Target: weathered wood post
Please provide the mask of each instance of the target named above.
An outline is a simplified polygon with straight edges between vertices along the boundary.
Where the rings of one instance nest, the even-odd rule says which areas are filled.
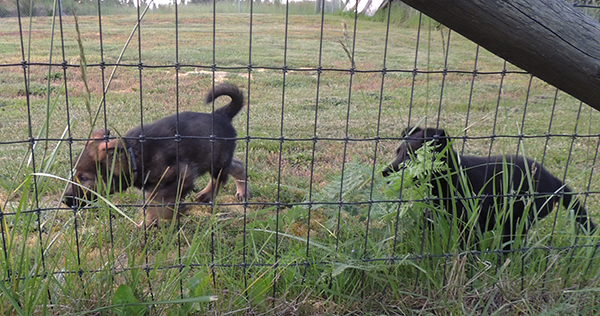
[[[600,111],[600,24],[562,0],[401,0],[404,2],[504,59],[591,106]]]

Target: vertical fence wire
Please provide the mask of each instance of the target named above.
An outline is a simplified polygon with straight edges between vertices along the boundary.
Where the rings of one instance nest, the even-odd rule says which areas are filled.
[[[591,171],[588,179],[586,191],[584,192],[585,196],[584,198],[583,207],[586,208],[588,200],[591,190],[591,186],[595,168],[592,167],[597,165],[598,159],[598,153],[600,150],[600,135],[596,135],[597,139],[594,153],[594,157],[591,164]],[[600,243],[596,243],[592,252],[591,258],[595,258],[596,252],[600,246]],[[589,269],[593,261],[594,260],[590,260],[586,268],[584,273],[587,275],[589,273]]]
[[[451,29],[448,32],[447,42],[445,44],[442,40],[442,46],[447,48],[443,49],[444,55],[444,63],[442,73],[440,92],[435,125],[437,130],[440,128],[440,123],[442,110],[442,106],[444,101],[444,88],[446,87],[446,83],[448,72],[448,59],[450,48]],[[444,260],[444,266],[443,279],[442,284],[446,285],[447,279],[447,270],[448,264],[447,264],[449,257],[445,255]],[[430,169],[432,173],[434,172],[433,159],[431,163]],[[451,235],[448,235],[448,250],[450,245]],[[443,135],[437,135],[433,137],[440,137]],[[454,186],[458,189],[458,184]]]
[[[516,154],[518,157],[520,149],[523,145],[523,141],[527,108],[529,104],[530,95],[532,87],[532,84],[534,77],[530,75],[530,79],[527,87],[525,103],[520,126],[518,126],[518,136],[519,136],[517,144]],[[522,255],[521,258],[521,271],[520,269],[521,290],[524,290],[525,274],[525,255]],[[523,249],[525,247],[526,241],[521,248]],[[526,156],[526,153],[524,151],[523,156]],[[527,232],[525,232],[524,235],[527,236]],[[535,189],[534,192],[538,192]],[[535,208],[533,211],[536,212]]]
[[[187,176],[188,169],[186,166],[185,174],[181,177],[180,163],[180,159],[179,155],[181,146],[181,142],[182,136],[180,132],[180,104],[179,77],[180,73],[179,54],[179,17],[178,12],[179,6],[176,0],[173,4],[175,10],[174,14],[175,34],[175,62],[174,66],[175,70],[175,91],[176,97],[175,101],[176,115],[177,115],[176,122],[175,140],[177,145],[176,148],[176,160],[178,177],[181,178],[180,182],[183,186]],[[182,262],[182,235],[181,230],[178,229],[177,237],[178,241],[177,245],[179,273],[181,274],[185,268]],[[188,206],[182,206],[178,201],[174,201],[174,215],[177,221],[177,227],[181,227],[181,216],[178,216],[179,209]],[[179,278],[179,286],[180,298],[184,300],[184,289],[183,278]]]
[[[245,128],[246,134],[244,138],[245,142],[244,168],[246,176],[244,184],[247,190],[248,188],[248,180],[250,143],[251,139],[250,134],[250,114],[252,102],[252,88],[251,90],[253,63],[252,57],[253,47],[253,31],[254,9],[254,1],[250,1],[250,5],[248,39],[248,53],[247,76],[247,80],[246,84],[247,90],[246,116],[245,121],[246,125]],[[243,199],[243,218],[242,255],[243,280],[244,288],[248,288],[248,252],[248,234],[247,225],[249,206],[249,202],[250,197],[247,191]]]
[[[144,68],[142,54],[142,23],[143,15],[141,12],[142,4],[140,0],[137,0],[136,15],[137,13],[137,60],[139,99],[140,136],[139,134],[140,149],[141,157],[144,157],[146,149],[145,146],[146,137],[144,115],[145,117],[144,104],[144,93],[143,72]],[[150,261],[150,253],[148,248],[145,248],[144,255],[145,264],[143,269],[146,274],[150,298],[154,302],[154,292],[150,276],[152,268]],[[148,205],[155,204],[151,197],[143,194],[143,224],[144,238],[145,242],[148,242],[148,228],[145,224],[145,220],[149,216]],[[150,166],[145,166],[142,160],[141,169],[141,174],[145,176],[145,170]],[[141,188],[142,192],[146,192],[145,182],[143,183]]]
[[[409,109],[407,121],[407,127],[413,126],[411,121],[413,112],[417,76],[419,73],[418,62],[420,57],[419,52],[421,37],[421,31],[423,20],[423,14],[419,12],[419,18],[417,26],[417,32],[413,66],[409,105]],[[425,239],[427,218],[426,214],[422,214],[422,219],[421,242],[419,246],[419,251],[417,260],[417,264],[422,262],[425,249]],[[398,232],[399,218],[401,204],[403,200],[402,195],[404,187],[405,168],[400,171],[402,176],[401,187],[399,191],[398,212],[396,219],[396,227],[395,234],[399,233]],[[419,269],[415,275],[414,291],[416,290],[421,276],[421,272]],[[395,235],[394,241],[395,245],[397,242],[397,236]]]
[[[384,47],[382,59],[381,79],[379,93],[376,128],[375,133],[372,165],[371,174],[375,175],[377,171],[378,156],[377,156],[380,143],[380,133],[383,102],[385,81],[387,72],[387,58],[389,35],[392,8],[391,5],[387,13],[386,30],[383,46]],[[369,185],[369,191],[367,215],[365,231],[365,240],[363,250],[362,259],[365,260],[368,258],[368,249],[369,227],[373,205],[375,185],[375,177],[372,175]],[[363,272],[363,279],[364,277],[364,270]]]
[[[584,103],[580,102],[575,122],[575,125],[573,129],[573,133],[571,135],[571,140],[563,174],[562,181],[564,184],[568,180],[567,176],[569,168],[572,162],[573,149],[577,138],[577,133],[580,121],[580,118]],[[557,209],[554,215],[554,221],[552,227],[551,233],[548,242],[548,248],[551,249],[553,248],[553,240],[555,236],[558,232],[556,229],[558,218],[559,211]],[[560,200],[562,205],[563,195],[572,193],[568,192],[563,188],[559,194],[561,195]],[[546,261],[546,265],[548,265],[549,259],[547,256]],[[568,278],[568,274],[564,281],[567,282]],[[579,233],[579,228],[576,232]]]
[[[36,215],[36,224],[38,229],[38,233],[37,237],[40,248],[40,253],[42,264],[40,275],[45,278],[49,273],[46,269],[46,264],[45,255],[43,249],[41,230],[41,210],[39,202],[38,189],[38,178],[35,174],[37,171],[35,150],[35,139],[33,135],[33,128],[31,102],[29,97],[30,69],[28,65],[30,61],[29,54],[25,55],[25,47],[23,37],[22,20],[19,7],[20,1],[16,1],[18,16],[18,21],[20,41],[21,65],[23,72],[23,78],[24,88],[26,95],[27,122],[28,142],[29,143],[28,150],[33,174],[32,178],[34,193],[34,209],[33,211]],[[12,278],[12,270],[8,270],[9,278]],[[49,291],[48,292],[48,297],[49,301],[53,301]],[[31,48],[31,43],[28,44],[28,53]],[[15,271],[20,278],[21,271]],[[30,28],[31,26],[31,17],[30,19]]]
[[[311,157],[309,170],[309,185],[307,198],[308,200],[306,226],[307,224],[306,238],[305,257],[302,263],[303,268],[302,275],[301,285],[306,284],[306,277],[308,269],[311,267],[311,263],[309,259],[310,255],[311,229],[313,229],[311,221],[313,214],[313,196],[315,173],[315,165],[316,151],[318,140],[318,119],[320,100],[322,74],[323,74],[322,64],[323,52],[323,44],[325,21],[325,10],[322,10],[320,15],[319,34],[319,46],[317,55],[316,80],[315,103],[312,138]],[[316,0],[321,1],[323,7],[326,0]],[[300,298],[298,295],[296,302],[298,302]]]
[[[97,10],[98,25],[100,62],[99,65],[101,77],[101,81],[102,95],[98,111],[102,110],[103,122],[103,126],[105,130],[108,130],[107,108],[106,101],[107,88],[106,77],[106,65],[104,53],[104,47],[102,23],[102,13],[101,8],[102,0],[97,0]],[[114,244],[115,244],[114,234],[113,227],[114,229],[113,216],[114,214],[112,209],[109,209],[108,223],[110,238],[110,242],[109,257],[111,262],[111,266],[114,270],[116,261]],[[70,165],[73,165],[73,158],[71,143],[73,142],[69,142],[69,153]],[[71,124],[68,124],[69,136],[70,140],[72,138],[71,133]],[[111,284],[115,282],[115,277],[111,274]],[[113,290],[111,286],[110,293],[112,297]],[[74,180],[72,175],[70,180]],[[107,168],[107,175],[109,171]]]
[[[282,207],[281,202],[282,172],[284,142],[286,141],[284,133],[284,124],[286,105],[286,86],[288,71],[288,67],[287,63],[288,59],[288,39],[289,23],[289,6],[285,6],[285,12],[283,57],[282,74],[282,86],[279,134],[278,163],[277,185],[276,202],[275,227],[275,245],[273,266],[273,289],[272,293],[273,297],[277,297],[277,284],[280,255],[280,245],[281,241],[280,230],[281,211]],[[275,301],[273,301],[273,306],[275,306]]]
[[[346,107],[344,131],[343,146],[341,168],[340,185],[337,216],[336,241],[335,247],[336,253],[339,249],[339,244],[342,214],[342,209],[344,205],[343,197],[344,183],[344,179],[346,168],[346,162],[348,151],[350,117],[352,101],[352,96],[353,80],[356,73],[355,64],[355,47],[357,39],[357,35],[358,15],[359,15],[358,8],[355,8],[353,13],[354,23],[352,37],[352,46],[349,57],[350,61],[349,77]]]
[[[216,4],[216,0],[213,0],[211,4],[213,9],[212,12],[212,43],[211,76],[212,74],[211,89],[214,89],[215,85],[216,59],[216,21],[217,17]],[[210,253],[211,259],[210,264],[213,286],[216,287],[217,281],[217,275],[215,269],[216,258],[215,257],[215,230],[216,224],[211,224],[210,237],[211,235]],[[211,142],[211,152],[210,154],[211,158],[210,177],[209,181],[213,181],[212,175],[214,174],[214,142]],[[214,114],[211,118],[211,137],[214,137]],[[215,99],[211,103],[211,113],[214,113],[215,109]],[[210,205],[211,209],[211,214],[215,214],[214,202]]]
[[[251,114],[254,107],[251,91],[255,90],[252,80],[253,70],[261,68],[281,71],[282,88],[278,127],[279,135],[275,137],[266,137],[262,139],[278,141],[275,202],[252,203],[246,195],[239,204],[242,208],[241,258],[237,257],[228,262],[219,257],[216,232],[218,228],[214,221],[210,225],[209,267],[212,283],[215,288],[219,282],[218,267],[240,268],[243,286],[247,289],[251,286],[251,278],[257,278],[251,274],[252,266],[267,267],[272,270],[272,289],[271,294],[274,299],[286,295],[278,289],[279,279],[285,269],[295,265],[301,269],[301,286],[307,284],[307,278],[313,275],[311,270],[330,265],[336,260],[330,255],[331,262],[313,262],[311,252],[311,240],[317,229],[311,221],[320,201],[315,198],[315,188],[316,158],[319,144],[329,140],[342,144],[339,185],[339,200],[329,203],[335,207],[334,252],[342,252],[342,225],[344,208],[354,203],[344,198],[345,183],[349,171],[348,162],[352,145],[359,142],[350,133],[352,111],[358,88],[357,76],[364,71],[356,66],[356,47],[359,36],[359,15],[357,9],[353,14],[352,46],[349,51],[350,68],[323,69],[323,44],[325,36],[325,12],[320,13],[319,36],[319,46],[317,54],[317,63],[313,70],[316,74],[316,85],[313,127],[311,136],[302,140],[293,139],[286,134],[287,115],[290,110],[289,72],[293,70],[289,63],[290,45],[290,8],[286,6],[284,28],[283,62],[281,67],[270,67],[253,64],[253,41],[255,36],[253,26],[255,15],[252,1],[250,7],[248,36],[249,40],[247,66],[239,68],[247,70],[247,112],[245,120],[246,134],[237,140],[245,142],[244,170],[248,173],[250,160],[251,140],[261,139],[252,132],[251,123]],[[378,171],[378,163],[386,158],[381,157],[382,121],[384,106],[384,98],[388,77],[391,71],[402,71],[410,76],[410,91],[407,104],[408,114],[405,120],[408,126],[413,126],[415,119],[417,81],[425,75],[430,81],[433,75],[440,75],[439,99],[436,108],[434,122],[424,122],[437,128],[442,128],[443,121],[442,117],[450,83],[450,52],[452,31],[448,31],[448,36],[442,41],[443,53],[443,70],[420,69],[421,55],[420,50],[422,16],[419,12],[419,24],[416,33],[413,69],[388,69],[388,49],[390,49],[391,9],[387,13],[386,27],[383,44],[382,67],[371,72],[379,74],[377,115],[374,133],[369,133],[369,141],[374,145],[370,168],[372,176],[368,182],[368,199],[363,201],[366,206],[366,220],[364,228],[364,237],[361,241],[362,249],[358,257],[360,262],[384,262],[391,266],[407,256],[403,253],[398,253],[398,248],[402,240],[399,212],[401,205],[406,202],[402,184],[395,203],[397,212],[393,219],[393,231],[390,237],[390,247],[384,258],[371,255],[369,245],[372,240],[372,213],[376,202],[374,193],[376,189],[375,175]],[[496,144],[503,139],[516,138],[516,154],[527,155],[521,151],[527,138],[539,139],[545,138],[541,162],[543,168],[548,146],[551,138],[571,138],[564,166],[563,183],[567,183],[569,171],[574,168],[577,142],[583,139],[588,143],[588,157],[594,156],[587,165],[590,170],[587,178],[582,205],[586,207],[590,194],[594,193],[592,186],[600,145],[600,138],[588,131],[585,137],[579,134],[584,108],[580,102],[572,133],[562,134],[552,131],[559,91],[555,91],[547,132],[543,135],[525,136],[527,120],[533,102],[531,96],[534,77],[530,76],[526,91],[520,123],[516,123],[517,136],[505,135],[500,131],[499,122],[507,74],[512,73],[504,62],[502,71],[491,73],[483,73],[478,70],[480,59],[480,47],[476,46],[473,67],[471,71],[457,71],[470,77],[469,91],[463,134],[452,139],[462,139],[461,155],[466,151],[467,143],[472,137],[470,131],[473,100],[476,83],[482,75],[496,76],[500,74],[490,134],[484,138],[489,142],[486,149],[488,157],[492,156]],[[36,214],[37,237],[41,251],[42,275],[62,273],[70,273],[78,275],[84,292],[86,288],[86,275],[95,271],[85,271],[82,267],[82,243],[80,234],[82,230],[77,207],[72,208],[74,242],[76,251],[77,271],[47,271],[42,232],[42,210],[36,173],[38,169],[35,147],[40,140],[34,136],[34,124],[30,96],[31,68],[34,64],[25,52],[23,25],[19,7],[20,1],[17,1],[18,21],[24,85],[28,123],[28,153],[31,158],[31,162],[34,202],[32,213]],[[322,82],[324,73],[331,71],[348,73],[343,137],[320,137],[318,132],[323,119],[320,115],[323,92]],[[310,161],[308,165],[309,176],[306,202],[298,202],[287,203],[282,196],[282,189],[285,185],[284,172],[284,164],[287,144],[297,141],[310,141]],[[249,250],[251,246],[248,239],[251,232],[247,225],[250,211],[254,205],[261,207],[274,206],[274,215],[275,221],[273,235],[274,248],[272,262],[258,262],[258,258],[250,259]],[[137,5],[137,24],[134,30],[137,34],[137,65],[138,95],[139,101],[136,112],[139,116],[141,134],[135,136],[141,147],[141,156],[145,151],[144,146],[146,139],[144,124],[148,109],[146,103],[147,71],[153,67],[146,65],[148,57],[143,55],[149,35],[142,36],[142,22],[145,13],[142,9],[142,3],[138,0]],[[286,207],[304,206],[306,227],[303,258],[297,258],[296,263],[282,262],[284,247],[284,235],[283,212]],[[181,66],[180,47],[180,24],[179,5],[174,3],[174,48],[175,62],[163,68],[173,68],[175,75],[175,111],[177,118],[176,130],[173,138],[177,145],[177,167],[178,181],[184,184],[185,176],[181,177],[183,170],[179,170],[180,160],[179,152],[181,139],[180,122]],[[98,1],[97,7],[99,40],[99,65],[102,94],[96,117],[102,116],[105,131],[110,126],[107,102],[107,95],[112,77],[106,79],[106,62],[102,20],[101,1]],[[416,247],[417,254],[411,255],[409,259],[418,264],[425,259],[443,258],[443,284],[447,283],[449,260],[456,258],[455,254],[430,254],[425,251],[426,218],[423,213],[422,221],[421,244]],[[62,68],[66,117],[69,123],[72,118],[69,96],[70,70],[76,67],[67,63],[62,15],[59,15],[59,28],[61,39]],[[158,300],[158,287],[154,283],[152,271],[159,266],[146,246],[143,251],[143,268],[147,281],[148,295],[152,301]],[[217,13],[216,0],[212,1],[212,63],[210,67],[212,75],[212,88],[216,87],[216,71],[222,67],[217,61]],[[183,242],[182,231],[177,231],[177,264],[173,266],[181,274],[189,273],[187,268],[197,267],[184,257],[186,251],[182,246]],[[552,228],[547,245],[547,251],[553,251],[559,213],[555,210]],[[524,289],[527,241],[526,239],[523,247],[517,250],[523,253],[520,264],[521,289]],[[115,257],[113,225],[117,225],[109,215],[108,229],[110,233],[109,258],[114,261]],[[70,164],[74,161],[73,136],[70,122],[67,126],[67,140]],[[144,219],[148,216],[148,208],[161,201],[154,201],[150,195],[144,195],[141,206]],[[575,249],[580,246],[579,230],[568,249],[571,262],[575,257]],[[211,157],[215,160],[215,123],[213,115],[211,121]],[[7,251],[4,221],[0,225],[5,260],[10,256]],[[181,277],[178,281],[179,299],[185,299],[185,279]],[[149,243],[152,232],[143,227],[144,243]],[[451,228],[446,243],[446,249],[450,249],[453,230]],[[421,273],[418,269],[414,277],[415,288],[420,281]],[[212,217],[217,214],[215,202],[210,205]],[[48,63],[49,71],[54,65],[51,52]],[[7,217],[6,209],[0,209],[0,219]],[[252,293],[241,293],[244,298],[250,302]],[[329,273],[329,289],[334,282],[332,273]],[[140,167],[142,176],[148,167],[142,163]],[[499,249],[496,253],[499,262],[504,254]],[[115,69],[123,64],[120,59],[121,55],[114,65]],[[5,278],[10,281],[13,272],[9,269]],[[173,208],[188,206],[175,201]],[[364,269],[360,274],[363,283],[367,275]],[[593,248],[591,256],[595,256],[598,245]],[[213,99],[211,112],[215,113],[215,103]],[[183,226],[176,215],[177,227]],[[211,166],[211,182],[214,169],[214,162]],[[104,135],[106,145],[109,140],[109,135]],[[401,142],[402,136],[392,139]],[[58,2],[59,12],[64,11]],[[548,257],[544,266],[549,267]],[[566,284],[570,279],[567,271]],[[514,71],[520,75],[526,75],[522,72]],[[219,181],[213,184],[218,188]],[[208,66],[195,65],[200,68]],[[434,198],[429,195],[426,200]],[[46,136],[46,142],[51,137]],[[426,102],[432,101],[427,97]],[[110,266],[116,267],[114,262]],[[146,189],[143,183],[142,190]],[[595,139],[595,145],[591,144]]]
[[[75,242],[77,265],[78,269],[77,274],[81,282],[84,292],[86,291],[85,284],[83,281],[84,272],[81,266],[81,255],[80,242],[78,216],[78,210],[77,206],[72,208],[73,216],[73,226],[75,238]],[[68,69],[66,57],[64,35],[64,28],[62,14],[59,18],[59,28],[61,41],[61,45],[62,63],[64,83],[65,108],[69,108],[69,101],[68,76]],[[59,1],[59,11],[62,12],[61,4]],[[40,242],[41,240],[41,229],[39,229],[40,233]],[[35,164],[32,169],[35,173]],[[37,197],[37,188],[35,188],[36,194]],[[30,114],[27,115],[31,118]],[[32,152],[32,158],[33,156],[33,150]],[[32,161],[36,161],[33,158]],[[37,205],[37,198],[36,203]]]
[[[584,194],[583,203],[581,203],[581,207],[586,210],[588,198],[591,191],[591,186],[594,173],[594,168],[592,167],[596,165],[598,156],[598,152],[600,148],[600,141],[596,143],[594,154],[591,163],[589,163],[590,167],[590,172]],[[577,234],[574,239],[573,244],[569,250],[570,256],[570,262],[573,262],[575,255],[575,251],[579,242],[581,229],[577,228]],[[571,271],[571,266],[568,266],[566,275],[569,276]],[[567,283],[567,278],[564,279],[563,285]],[[585,142],[590,142],[592,138],[588,138]],[[589,151],[587,156],[585,157],[589,157]],[[588,134],[591,135],[591,134],[588,130]],[[587,234],[590,232],[583,232]],[[572,137],[576,139],[576,136]],[[572,194],[571,192],[566,194]],[[577,201],[575,203],[579,204]],[[591,123],[590,126],[591,129]],[[589,143],[588,146],[589,149]]]

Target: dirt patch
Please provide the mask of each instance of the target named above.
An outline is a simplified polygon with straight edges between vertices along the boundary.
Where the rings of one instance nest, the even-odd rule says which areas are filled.
[[[214,73],[214,77],[215,83],[219,83],[224,82],[226,77],[228,73],[223,71],[214,71],[216,72],[211,71],[201,70],[196,69],[194,70],[189,72],[179,73],[179,77],[185,77],[191,75],[209,76],[212,77]]]

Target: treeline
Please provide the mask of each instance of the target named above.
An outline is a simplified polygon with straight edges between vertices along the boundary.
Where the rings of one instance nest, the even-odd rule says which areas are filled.
[[[19,12],[21,17],[40,16],[53,16],[54,14],[71,15],[98,15],[98,0],[4,0],[0,0],[0,17],[17,17]],[[135,0],[100,0],[102,14],[109,14],[126,13],[131,10],[131,13],[135,12]],[[140,0],[144,3],[150,0]]]

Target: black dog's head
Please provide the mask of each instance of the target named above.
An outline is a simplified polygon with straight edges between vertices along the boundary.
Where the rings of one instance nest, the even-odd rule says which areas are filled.
[[[410,127],[405,129],[402,134],[404,140],[397,149],[395,159],[390,166],[383,170],[383,175],[384,177],[393,172],[397,172],[400,168],[399,167],[404,161],[409,160],[414,153],[426,143],[433,140],[436,152],[439,152],[447,146],[448,142],[448,137],[446,133],[443,129],[427,128],[425,129],[418,127]]]
[[[95,130],[91,136],[92,139],[87,142],[83,151],[75,162],[75,173],[72,181],[80,185],[70,184],[67,188],[63,202],[70,207],[76,206],[80,207],[89,204],[87,203],[97,197],[89,191],[97,191],[100,182],[106,183],[107,179],[112,178],[109,193],[113,193],[119,186],[123,187],[123,183],[128,183],[127,181],[121,182],[121,178],[126,178],[129,173],[129,162],[123,140],[119,139],[110,139],[108,141],[104,138],[111,134],[109,130]]]

